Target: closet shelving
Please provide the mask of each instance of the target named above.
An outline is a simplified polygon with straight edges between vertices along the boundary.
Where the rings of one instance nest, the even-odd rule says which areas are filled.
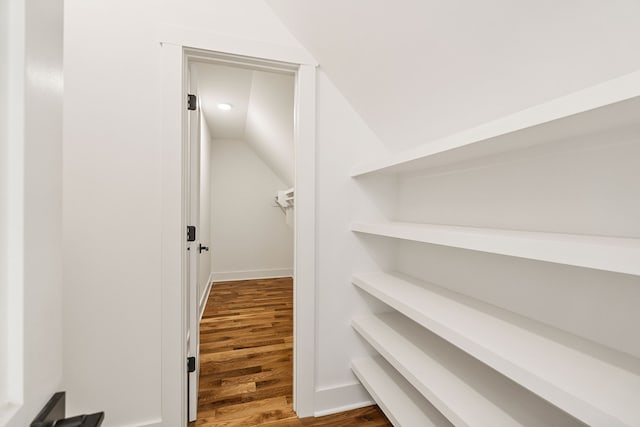
[[[571,94],[465,131],[424,144],[412,149],[361,164],[352,171],[352,178],[374,173],[400,173],[427,169],[431,167],[446,165],[469,159],[481,157],[561,140],[582,135],[592,134],[615,128],[624,128],[630,126],[638,126],[638,111],[640,111],[640,72],[635,72]]]
[[[539,425],[558,426],[582,426],[583,424],[569,417],[564,413],[502,375],[496,375],[495,371],[449,344],[399,313],[387,313],[353,319],[352,326],[370,344],[431,403],[456,426],[523,426],[535,420]]]
[[[640,426],[640,358],[622,352],[533,319],[447,289],[397,272],[369,272],[353,274],[352,283],[390,307],[393,312],[354,318],[351,325],[380,356],[353,362],[353,371],[387,414],[402,413],[403,403],[437,409],[454,425],[539,426],[543,425]],[[617,138],[633,142],[640,134],[640,75],[638,71],[459,133],[392,155],[365,162],[353,170],[352,177],[358,179],[372,174],[389,175],[398,188],[416,173],[444,166],[464,166],[469,159],[478,164],[500,153],[517,153],[535,145],[552,154],[564,141],[577,142],[595,135],[604,143]],[[357,233],[508,256],[500,262],[509,262],[509,256],[635,276],[640,276],[640,239],[632,238],[500,229],[393,221],[359,221],[356,217],[350,229]],[[390,416],[395,426],[432,425],[412,422]]]
[[[372,273],[352,276],[354,284],[440,337],[561,409],[587,424],[595,426],[640,426],[640,407],[636,404],[640,391],[640,362],[624,354],[523,317],[431,284],[419,281],[400,274]],[[384,352],[394,350],[387,339],[380,346]],[[421,368],[415,363],[409,372],[416,372]],[[407,351],[417,357],[416,349]]]
[[[352,222],[351,230],[356,232],[407,240],[473,250],[563,264],[635,275],[640,275],[640,239],[623,238],[507,230],[400,222],[382,222],[378,223]]]
[[[422,398],[420,394],[390,365],[378,356],[370,358],[365,358],[352,361],[352,369],[389,419],[396,426],[445,427],[453,426],[442,414]]]

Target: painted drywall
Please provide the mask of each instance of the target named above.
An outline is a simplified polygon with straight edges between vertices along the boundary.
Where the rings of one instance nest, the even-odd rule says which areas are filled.
[[[65,39],[64,252],[65,301],[64,368],[70,411],[107,410],[105,426],[146,425],[160,420],[160,195],[158,51],[157,25],[168,24],[282,45],[298,45],[296,41],[262,1],[194,0],[186,4],[175,0],[111,2],[68,0],[65,4],[66,32]],[[442,25],[424,25],[425,17],[409,8],[390,8],[384,3],[323,3],[301,6],[311,12],[300,24],[337,31],[338,26],[322,17],[344,18],[349,33],[323,31],[322,41],[331,49],[318,73],[317,181],[318,282],[317,319],[318,329],[317,376],[318,397],[355,381],[349,369],[350,357],[368,352],[349,327],[349,318],[372,302],[349,285],[351,270],[393,265],[393,247],[383,240],[363,241],[349,233],[350,217],[385,216],[389,202],[367,196],[367,186],[388,189],[386,182],[351,181],[347,173],[358,160],[381,149],[380,137],[391,150],[485,120],[624,72],[638,50],[624,54],[632,41],[627,24],[634,14],[608,4],[602,14],[595,14],[595,2],[585,2],[586,13],[598,15],[599,30],[586,32],[579,14],[564,21],[560,32],[558,21],[574,2],[557,5],[545,14],[554,30],[547,33],[544,19],[534,13],[531,24],[521,22],[524,15],[505,4],[491,26],[480,18],[492,14],[469,13],[477,23],[472,34],[454,40],[470,42],[468,51],[458,47],[442,49],[443,55],[457,48],[460,53],[436,62],[417,37],[396,39],[389,34],[403,34],[396,25],[381,32],[388,22],[410,23],[415,16],[424,32],[432,28],[437,40],[448,40],[449,30],[437,31],[447,24],[452,30],[470,28],[433,13]],[[448,78],[435,78],[418,67],[413,78],[405,62],[399,79],[388,61],[377,68],[360,56],[387,55],[381,47],[398,50],[407,59],[439,67],[472,58],[472,65],[438,70]],[[493,45],[482,33],[512,23],[528,42],[519,47],[516,37],[502,37]],[[375,37],[365,30],[369,24],[362,14],[380,13],[386,21],[372,20]],[[549,64],[554,78],[537,78],[540,64]],[[335,409],[336,404],[328,400],[315,402],[318,410]],[[602,60],[603,45],[615,53],[615,60]],[[541,32],[526,29],[545,28],[539,45],[529,41]],[[523,61],[532,73],[513,67]],[[426,94],[421,92],[428,84],[437,86]],[[126,101],[133,94],[145,103]],[[476,40],[482,41],[483,49],[474,49]],[[448,82],[442,95],[437,87]],[[296,37],[306,43],[304,36],[296,31]],[[556,58],[547,62],[546,51]],[[343,62],[340,58],[348,56],[356,59]],[[340,79],[341,72],[353,78]],[[427,100],[431,109],[421,107]],[[599,54],[584,53],[588,48]]]
[[[293,186],[294,177],[293,117],[294,75],[279,73],[258,71],[219,65],[196,63],[191,68],[198,74],[198,89],[202,108],[213,139],[244,139],[262,159],[289,187]],[[220,103],[229,103],[233,108],[224,111],[217,108]]]
[[[391,266],[393,248],[383,241],[378,245],[363,245],[349,230],[350,219],[365,217],[372,220],[382,219],[392,207],[390,203],[392,186],[385,182],[370,183],[387,196],[378,203],[368,198],[367,187],[349,178],[349,171],[363,151],[382,153],[384,146],[321,69],[317,79],[318,88],[317,109],[317,236],[318,242],[317,269],[318,273],[316,310],[317,322],[317,392],[316,411],[323,412],[365,401],[361,396],[362,391],[350,386],[358,381],[350,371],[350,360],[371,353],[349,325],[353,316],[381,309],[380,305],[360,293],[350,283],[353,271],[364,271]],[[348,390],[337,403],[333,397],[342,390]]]
[[[8,401],[8,374],[9,370],[8,363],[9,344],[8,339],[8,288],[9,284],[8,269],[8,246],[9,226],[8,222],[9,208],[9,177],[8,170],[9,162],[8,158],[9,150],[9,132],[8,128],[9,118],[9,90],[10,86],[9,77],[9,47],[9,30],[10,26],[9,1],[2,1],[0,5],[0,143],[0,311],[3,315],[0,315],[0,407],[4,407]]]
[[[640,224],[636,219],[640,214],[640,184],[637,179],[640,150],[637,134],[640,126],[622,131],[607,132],[560,141],[511,153],[488,157],[426,173],[414,174],[400,180],[395,218],[403,221],[536,231],[640,238]]]
[[[253,71],[252,82],[246,118],[245,140],[274,172],[284,181],[287,187],[292,187],[294,183],[294,159],[293,126],[294,80],[292,75]]]
[[[640,3],[633,0],[598,1],[588,0],[518,2],[495,0],[479,2],[406,0],[390,6],[386,0],[326,1],[310,3],[293,0],[266,0],[302,44],[310,50],[339,89],[391,151],[425,142],[437,137],[455,132],[640,68],[640,29],[636,19],[640,14]]]
[[[42,404],[50,398],[53,391],[59,391],[61,386],[63,349],[62,332],[62,301],[64,293],[62,285],[62,147],[63,125],[62,121],[63,83],[63,1],[40,0],[26,3],[27,10],[25,99],[24,204],[24,293],[25,315],[24,321],[25,341],[25,416],[27,420],[40,410]],[[44,361],[42,354],[48,354]]]
[[[274,230],[273,241],[285,241],[286,245],[281,248],[278,242],[275,246],[275,252],[270,253],[264,247],[267,243],[258,236],[258,246],[262,246],[253,257],[243,258],[246,252],[242,247],[229,251],[223,248],[233,248],[238,245],[233,238],[233,232],[239,232],[242,237],[246,232],[244,225],[226,230],[225,223],[216,225],[223,235],[210,236],[210,199],[209,145],[212,138],[216,140],[232,139],[246,141],[252,150],[243,152],[251,157],[246,163],[252,164],[261,159],[264,164],[258,168],[267,180],[257,179],[265,185],[270,194],[293,186],[294,153],[293,140],[293,76],[203,63],[194,63],[191,67],[191,74],[197,85],[203,121],[201,148],[200,235],[205,245],[216,242],[216,255],[211,254],[206,262],[201,256],[199,285],[200,297],[205,290],[211,269],[211,258],[218,260],[216,280],[238,279],[250,277],[292,275],[291,239],[287,237],[283,240],[280,219],[275,222],[263,221],[262,213],[274,219],[270,208],[266,214],[261,208],[261,196],[255,193],[256,210],[252,210],[256,217],[250,223]],[[233,220],[238,217],[232,210],[225,217],[224,210],[234,207],[226,204],[217,203],[218,219]],[[219,174],[224,183],[231,181],[230,188],[234,188],[235,174],[225,164]],[[220,186],[223,199],[234,196],[233,192]],[[232,110],[224,111],[216,107],[220,103],[232,104]],[[273,171],[281,179],[275,186]],[[243,163],[241,159],[236,165],[242,167]]]
[[[344,359],[363,350],[338,348],[338,342],[355,342],[340,325],[347,324],[352,313],[386,309],[366,295],[352,290],[340,255],[352,253],[348,260],[354,271],[398,269],[632,353],[638,350],[630,337],[634,316],[627,301],[637,299],[632,279],[622,275],[592,274],[579,269],[371,237],[360,237],[349,243],[339,231],[350,210],[354,219],[401,219],[433,222],[611,234],[638,235],[633,214],[619,222],[626,212],[638,211],[632,158],[638,158],[632,146],[589,152],[594,141],[582,141],[585,151],[565,153],[558,158],[532,153],[531,163],[505,163],[505,159],[481,160],[454,175],[448,170],[425,176],[412,176],[400,184],[392,176],[361,178],[354,182],[342,176],[353,164],[380,153],[341,138],[348,126],[334,130],[322,122],[322,116],[333,114],[323,79],[319,77],[318,111],[319,309],[318,387],[349,381]],[[638,46],[640,31],[632,17],[638,14],[637,2],[600,2],[539,2],[526,6],[500,1],[479,4],[409,1],[390,8],[386,2],[331,2],[311,5],[287,0],[266,0],[291,31],[316,56],[326,74],[389,151],[399,150],[524,108],[639,68]],[[610,319],[595,326],[587,313],[599,301],[612,301],[612,310],[604,303],[595,310]],[[608,168],[598,171],[598,159],[622,163],[614,176]],[[621,339],[607,337],[621,321],[625,328]],[[607,280],[614,284],[618,298],[606,293]],[[572,297],[584,282],[584,296]],[[349,198],[342,192],[351,184]],[[540,295],[533,296],[542,280]],[[369,135],[372,148],[377,139]],[[349,126],[356,126],[351,113]],[[367,140],[362,134],[353,140]]]
[[[139,426],[161,422],[161,368],[160,364],[161,324],[161,214],[160,103],[161,95],[159,62],[160,48],[157,37],[159,26],[169,25],[280,45],[297,46],[297,42],[262,1],[193,0],[187,3],[175,0],[145,0],[127,1],[67,0],[65,6],[64,200],[64,284],[66,297],[64,307],[64,386],[69,395],[68,410],[72,413],[105,410],[107,415],[104,426]]]
[[[61,216],[62,182],[61,178],[62,114],[63,1],[38,0],[28,2],[10,1],[7,16],[9,20],[9,68],[10,88],[7,100],[12,103],[8,121],[9,145],[6,158],[11,164],[2,170],[9,173],[8,244],[12,245],[7,264],[8,285],[5,289],[8,306],[2,312],[7,323],[8,341],[8,375],[4,397],[12,401],[14,410],[7,420],[7,406],[0,407],[0,425],[20,427],[28,425],[51,396],[61,389],[63,356],[62,337],[62,276],[61,247],[62,243]]]
[[[211,171],[211,140],[209,128],[201,112],[200,121],[200,225],[200,241],[202,245],[210,247],[212,241],[211,232]],[[211,257],[210,252],[203,252],[200,254],[199,267],[198,294],[198,301],[200,301],[207,287],[211,274]]]
[[[291,275],[293,266],[293,230],[286,224],[284,214],[280,208],[273,207],[275,193],[286,188],[286,184],[261,160],[247,143],[241,140],[216,140],[211,145],[211,253],[213,280],[219,280],[276,276],[282,275],[281,271],[288,271]]]

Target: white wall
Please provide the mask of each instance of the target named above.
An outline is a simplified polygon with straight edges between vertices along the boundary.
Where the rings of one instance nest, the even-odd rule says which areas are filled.
[[[9,19],[10,45],[10,89],[8,99],[11,107],[8,124],[9,138],[9,150],[3,158],[10,162],[10,166],[1,170],[9,174],[9,203],[8,222],[2,222],[2,226],[9,228],[7,241],[10,247],[7,270],[3,269],[2,282],[8,281],[9,287],[1,286],[8,292],[7,307],[2,308],[3,316],[8,315],[8,329],[1,337],[8,338],[8,383],[3,382],[2,387],[8,386],[3,397],[12,401],[15,411],[7,423],[7,406],[0,402],[0,425],[20,427],[27,425],[54,393],[61,390],[63,349],[62,345],[61,212],[62,185],[61,178],[62,118],[62,65],[63,1],[36,0],[30,2],[10,1],[9,13],[2,17]],[[0,352],[6,350],[0,344]]]
[[[246,119],[245,138],[247,142],[273,171],[284,181],[287,188],[294,186],[294,159],[293,124],[294,80],[292,75],[253,71],[252,82]]]
[[[293,266],[293,230],[285,223],[285,216],[281,209],[273,207],[275,191],[286,189],[286,185],[256,154],[248,144],[241,140],[219,140],[215,139],[211,148],[211,256],[214,281],[291,275]]]
[[[158,52],[157,25],[164,23],[282,45],[298,44],[261,1],[194,0],[187,3],[174,0],[148,0],[126,1],[67,0],[65,7],[66,28],[65,89],[64,199],[65,299],[65,381],[71,411],[107,410],[105,426],[144,425],[160,418],[160,193]],[[621,54],[638,37],[625,37],[635,15],[610,8],[605,15],[594,13],[599,30],[585,33],[571,16],[559,22],[563,43],[557,63],[565,67],[562,74],[552,73],[551,86],[544,87],[513,69],[514,62],[491,62],[501,51],[508,60],[508,46],[485,44],[496,49],[492,56],[472,55],[476,64],[500,68],[500,74],[467,73],[471,67],[459,67],[465,74],[451,74],[451,83],[462,90],[439,98],[406,93],[398,95],[398,102],[384,104],[394,109],[391,116],[385,116],[386,109],[374,110],[362,121],[351,106],[377,109],[384,98],[369,91],[367,97],[356,95],[345,99],[321,69],[318,74],[318,218],[318,350],[317,361],[318,409],[325,409],[357,401],[359,394],[331,402],[333,388],[355,381],[348,368],[350,357],[366,351],[349,327],[349,318],[370,303],[349,284],[352,265],[362,269],[377,262],[389,264],[389,245],[358,241],[348,230],[349,212],[383,215],[386,202],[364,198],[368,183],[355,183],[348,178],[348,170],[366,153],[375,153],[381,146],[370,128],[379,128],[378,135],[392,135],[386,145],[397,147],[423,141],[403,140],[405,111],[415,111],[412,121],[421,137],[452,131],[519,108],[627,70],[635,60],[633,54]],[[378,48],[347,15],[345,25],[350,29],[346,36],[336,33],[321,38],[332,50],[346,41],[368,48],[356,53],[381,56]],[[358,58],[359,68],[341,67],[345,72],[354,73],[368,91],[377,86],[366,82],[376,78],[391,90],[406,79],[405,89],[413,87],[410,79],[381,77],[391,60],[363,79],[371,64]],[[624,49],[611,48],[618,61],[606,61],[587,50],[600,38]],[[372,25],[391,50],[403,45],[415,52],[422,45],[408,45],[388,36],[392,31],[379,32],[385,25]],[[449,107],[432,116],[423,109],[411,110],[411,103],[426,100]],[[525,64],[546,64],[546,43],[528,52]],[[310,24],[315,21],[332,32],[337,28],[322,21],[312,10]],[[431,64],[429,54],[405,56]],[[501,85],[504,76],[530,96],[513,89],[514,85]],[[544,28],[544,16],[557,17],[555,10],[540,17],[538,28]],[[338,84],[348,94],[354,81]],[[353,5],[354,14],[373,10]],[[501,14],[500,22],[511,23],[509,14]],[[468,87],[489,88],[488,92],[469,91]],[[581,51],[580,61],[566,53]],[[478,32],[488,25],[476,19]],[[343,18],[327,9],[327,17]],[[535,27],[527,37],[535,41]],[[426,80],[421,72],[414,79]],[[357,52],[344,44],[349,53]],[[344,11],[344,1],[337,4]]]
[[[569,141],[556,141],[546,145],[476,160],[423,174],[419,173],[402,179],[398,189],[396,218],[405,221],[565,233],[629,237],[640,237],[640,207],[638,175],[638,161],[640,152],[637,133],[640,125],[632,131],[610,132],[573,138]]]
[[[65,6],[64,271],[65,301],[64,305],[65,387],[69,395],[68,405],[71,412],[106,410],[105,426],[142,426],[158,422],[161,416],[160,351],[161,338],[160,261],[161,257],[160,136],[160,84],[158,26],[170,25],[203,31],[214,31],[229,36],[281,45],[298,45],[262,1],[193,0],[186,3],[178,0],[143,0],[129,1],[67,0]]]
[[[202,245],[210,247],[212,241],[211,230],[211,143],[210,132],[206,121],[200,112],[200,182],[200,240]],[[206,290],[211,273],[211,252],[202,252],[200,257],[199,266],[198,297],[199,302]]]
[[[640,2],[633,0],[583,0],[516,2],[508,0],[464,1],[405,0],[391,5],[386,0],[328,0],[311,4],[294,0],[267,0],[269,4],[322,65],[330,78],[390,150],[405,148],[482,123],[640,68],[640,30],[636,19],[640,14]]]
[[[64,356],[65,382],[71,411],[106,410],[105,426],[142,426],[160,421],[160,209],[159,108],[157,24],[180,26],[281,45],[299,45],[262,1],[193,0],[187,4],[174,0],[149,0],[100,2],[95,0],[67,0],[65,7],[66,31],[65,35],[64,248],[64,278],[66,295],[72,295],[65,303],[65,348],[74,349]],[[350,284],[351,267],[372,265],[388,250],[380,245],[381,255],[362,245],[349,231],[350,211],[364,192],[348,178],[348,172],[363,150],[373,154],[383,147],[321,68],[318,73],[317,173],[318,297],[316,302],[318,330],[317,381],[317,411],[333,411],[344,405],[361,403],[369,399],[350,372],[350,357],[367,352],[348,324],[353,311],[364,310],[366,303]],[[374,211],[375,205],[364,199],[358,206]],[[212,240],[212,258],[216,257],[216,242]],[[126,102],[133,93],[139,102]]]
[[[348,358],[365,351],[348,327],[349,318],[362,311],[385,309],[349,285],[348,263],[356,271],[397,269],[636,355],[639,351],[632,327],[640,320],[631,302],[639,298],[637,279],[627,276],[433,246],[369,237],[350,240],[344,231],[351,210],[354,219],[389,219],[638,237],[638,191],[634,160],[639,157],[634,142],[606,135],[606,141],[580,140],[565,150],[529,150],[527,159],[484,159],[456,170],[440,170],[427,176],[412,175],[398,183],[393,177],[365,177],[355,183],[346,177],[352,165],[377,153],[357,144],[367,139],[364,133],[347,138],[357,125],[350,113],[348,126],[330,128],[322,117],[333,116],[331,126],[340,122],[341,96],[331,97],[321,73],[318,98],[318,232],[318,304],[319,349],[317,378],[321,399],[332,394],[335,385],[349,383]],[[385,1],[324,2],[312,5],[289,0],[267,0],[297,38],[310,49],[347,101],[390,151],[409,147],[637,69],[640,65],[640,32],[634,18],[639,13],[637,1],[600,2],[596,1],[538,2],[527,5],[499,0],[481,3],[406,1],[390,7]],[[376,136],[368,136],[374,146]],[[603,149],[602,142],[613,144]]]
[[[64,199],[65,299],[65,382],[71,411],[107,410],[105,427],[149,424],[160,418],[160,208],[159,108],[157,24],[165,23],[255,40],[284,45],[298,44],[262,2],[149,0],[100,2],[93,0],[67,0],[65,7],[66,26],[65,91]],[[366,99],[368,108],[379,108],[382,97],[345,99],[327,77],[324,67],[318,74],[317,182],[318,224],[317,377],[319,411],[367,398],[358,393],[332,400],[341,386],[355,383],[349,368],[350,357],[367,351],[348,325],[350,317],[370,303],[350,285],[351,268],[364,269],[374,264],[391,264],[393,247],[378,241],[359,241],[349,231],[350,211],[357,215],[383,215],[388,208],[384,200],[366,200],[367,185],[378,186],[385,183],[355,183],[347,177],[352,166],[366,154],[374,154],[382,146],[370,128],[381,128],[380,135],[390,133],[394,141],[384,141],[388,146],[413,144],[392,132],[403,123],[392,120],[408,110],[413,102],[432,98],[411,93],[400,96],[400,107],[387,117],[382,109],[363,122],[354,110]],[[491,94],[461,91],[470,106],[486,105],[489,98],[494,109],[464,107],[468,104],[451,101],[450,108],[431,116],[422,111],[414,120],[423,136],[463,128],[490,115],[497,115],[624,71],[634,55],[619,55],[627,64],[602,61],[598,55],[583,54],[578,62],[565,53],[586,47],[601,34],[615,46],[618,32],[610,19],[596,32],[574,38],[573,20],[566,19],[562,65],[577,72],[557,74],[543,93],[532,80],[521,87],[531,96],[523,99],[510,85],[493,85],[461,67],[469,81],[451,77],[451,85],[489,87]],[[351,33],[345,37],[321,38],[331,47],[354,38],[365,54],[378,55],[378,45]],[[505,66],[500,76],[519,78],[507,62],[489,64],[491,57],[473,56],[480,65]],[[528,52],[527,64],[545,64],[544,48]],[[379,79],[393,88],[404,79]],[[389,37],[390,48],[404,45]],[[620,12],[620,23],[634,16]],[[378,78],[380,69],[363,81]],[[415,55],[414,59],[429,59],[429,55]],[[344,88],[347,94],[352,83],[343,83]],[[212,257],[217,256],[214,240]],[[344,67],[345,73],[358,70]],[[606,15],[617,14],[614,7]],[[506,14],[502,21],[512,22]],[[366,74],[358,71],[358,80]]]
[[[62,372],[63,341],[61,308],[63,295],[62,280],[62,166],[63,38],[63,1],[40,0],[27,2],[26,65],[25,98],[25,166],[24,233],[25,375],[25,410],[27,419],[41,409],[41,405],[60,387]],[[46,360],[41,356],[47,354]]]
[[[8,338],[8,286],[9,282],[8,271],[8,246],[9,226],[8,222],[9,208],[9,178],[8,169],[9,139],[8,118],[10,101],[9,94],[9,30],[10,26],[9,1],[1,1],[0,6],[0,143],[0,311],[3,315],[0,315],[0,406],[4,406],[8,401],[8,368],[7,364],[9,347]]]
[[[317,269],[318,273],[316,310],[317,322],[317,380],[316,411],[321,413],[334,411],[342,407],[369,401],[369,396],[359,387],[352,387],[359,382],[351,373],[350,362],[355,357],[367,354],[367,349],[350,325],[351,319],[355,314],[368,312],[369,303],[375,305],[374,301],[364,300],[361,294],[350,284],[352,272],[372,269],[389,262],[392,248],[385,245],[364,245],[348,230],[353,215],[361,219],[363,215],[373,220],[382,218],[390,208],[388,201],[390,186],[383,182],[371,184],[388,196],[378,204],[367,199],[362,185],[348,177],[352,166],[360,157],[362,152],[381,153],[384,149],[383,145],[328,78],[321,68],[318,73],[317,124],[317,236],[318,242]]]

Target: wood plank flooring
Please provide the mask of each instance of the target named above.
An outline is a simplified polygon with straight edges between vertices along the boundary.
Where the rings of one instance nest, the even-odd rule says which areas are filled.
[[[323,417],[298,419],[292,409],[292,396],[293,288],[291,278],[280,278],[229,282],[218,282],[213,285],[201,323],[200,340],[200,375],[198,413],[198,420],[189,425],[195,427],[247,427],[251,426],[280,427],[297,427],[316,426],[331,427],[356,426],[375,427],[392,426],[381,411],[375,406]]]

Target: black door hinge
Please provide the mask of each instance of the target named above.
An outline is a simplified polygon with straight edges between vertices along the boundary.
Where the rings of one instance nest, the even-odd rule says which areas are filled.
[[[190,373],[195,372],[196,368],[196,358],[194,357],[188,357],[187,360],[187,372]]]
[[[196,227],[194,226],[187,226],[187,242],[192,242],[196,240]]]
[[[196,110],[197,108],[197,99],[196,95],[190,94],[188,94],[188,98],[187,103],[188,110]]]

